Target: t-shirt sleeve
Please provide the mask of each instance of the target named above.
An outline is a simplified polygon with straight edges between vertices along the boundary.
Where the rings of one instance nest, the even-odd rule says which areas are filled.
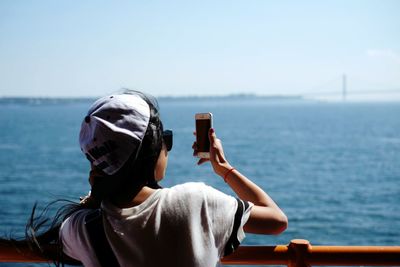
[[[205,192],[213,234],[215,239],[215,243],[218,248],[221,257],[231,254],[239,245],[245,237],[243,227],[248,220],[250,215],[250,211],[253,205],[251,202],[241,200],[228,195],[209,186],[205,186],[204,190]]]
[[[67,255],[75,259],[80,260],[79,255],[75,254],[74,251],[74,247],[78,244],[76,243],[81,243],[76,239],[80,237],[79,236],[76,232],[79,224],[82,223],[84,218],[81,214],[75,214],[67,218],[61,225],[59,234],[62,242],[63,248],[63,252]]]
[[[85,217],[89,210],[80,210],[75,213],[66,219],[61,225],[59,235],[62,242],[63,248],[63,252],[70,257],[80,261],[86,266],[93,266],[90,264],[85,263],[97,262],[96,257],[94,253],[90,247],[90,243],[88,235],[84,229],[85,225]]]

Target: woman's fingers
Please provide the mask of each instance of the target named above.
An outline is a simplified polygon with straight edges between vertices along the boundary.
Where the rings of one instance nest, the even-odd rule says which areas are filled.
[[[193,152],[193,156],[197,156],[197,152],[198,154],[197,149],[197,144],[195,141],[192,146]]]
[[[215,130],[212,128],[210,128],[208,133],[209,135],[210,144],[213,145],[211,144],[215,141],[216,137]]]
[[[208,135],[210,143],[210,158],[200,158],[196,164],[200,165],[206,162],[211,161],[213,164],[218,163],[221,161],[221,156],[223,159],[223,155],[221,143],[219,139],[217,139],[215,132],[213,128],[210,128]],[[193,152],[193,156],[197,156],[198,152],[197,149],[197,142],[194,142],[192,146]],[[192,133],[195,135],[196,133],[197,132]]]
[[[218,158],[221,154],[222,147],[221,142],[217,137],[214,129],[212,127],[209,132],[210,148],[210,154],[212,154],[217,161],[218,159]]]
[[[210,160],[205,158],[200,158],[197,164],[200,165]]]

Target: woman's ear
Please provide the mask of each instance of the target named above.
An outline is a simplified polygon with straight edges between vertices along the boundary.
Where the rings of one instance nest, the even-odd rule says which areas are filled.
[[[163,177],[164,178],[167,166],[168,158],[168,152],[165,144],[163,142],[162,144],[162,148],[161,150],[154,169],[154,176],[156,181],[160,181]]]

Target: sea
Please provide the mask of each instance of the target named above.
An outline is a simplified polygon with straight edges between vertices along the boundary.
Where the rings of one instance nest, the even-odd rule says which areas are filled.
[[[209,163],[198,166],[191,147],[194,141],[194,114],[200,112],[212,112],[215,132],[221,140],[228,160],[237,169],[265,190],[289,217],[289,228],[281,235],[247,235],[242,245],[266,245],[287,244],[293,239],[308,239],[312,245],[400,245],[400,102],[329,102],[301,99],[274,99],[242,96],[233,98],[159,98],[161,116],[165,128],[174,130],[174,143],[169,158],[167,173],[161,184],[164,188],[191,181],[201,181],[231,195],[235,194],[222,179],[214,174]],[[17,99],[0,99],[0,235],[22,237],[33,206],[37,202],[39,210],[51,201],[62,198],[77,201],[89,191],[88,177],[89,163],[79,149],[78,136],[81,123],[93,99],[41,99],[15,98]],[[47,264],[12,264],[0,263],[1,266],[47,266]]]

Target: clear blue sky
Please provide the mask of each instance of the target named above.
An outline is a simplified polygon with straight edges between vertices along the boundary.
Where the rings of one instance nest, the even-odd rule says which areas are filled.
[[[294,94],[306,92],[340,90],[342,73],[347,73],[349,90],[383,90],[400,88],[400,1],[377,0],[373,1],[184,1],[34,1],[1,0],[0,5],[0,96],[96,96],[103,95],[123,87],[141,89],[155,95],[200,95],[242,93],[273,94]]]

